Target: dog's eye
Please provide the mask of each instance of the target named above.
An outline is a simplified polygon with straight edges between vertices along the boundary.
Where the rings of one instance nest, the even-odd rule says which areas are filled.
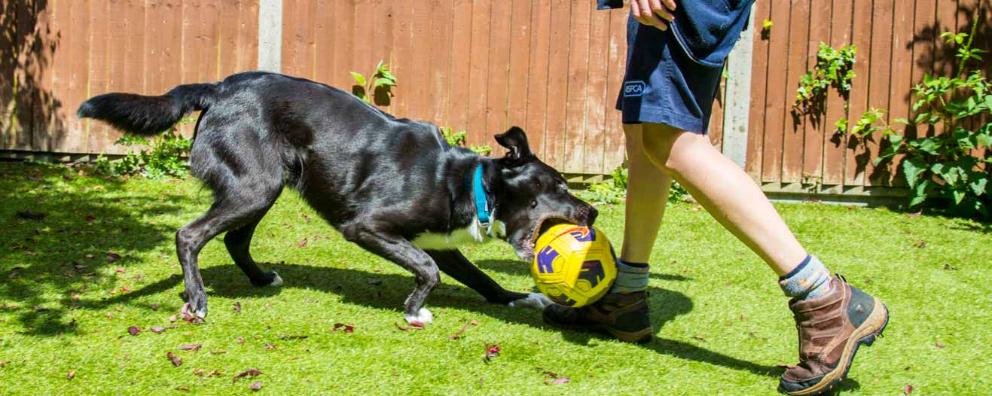
[[[530,204],[530,206],[533,210],[534,207],[535,209],[537,205],[537,201],[536,200],[532,200]]]

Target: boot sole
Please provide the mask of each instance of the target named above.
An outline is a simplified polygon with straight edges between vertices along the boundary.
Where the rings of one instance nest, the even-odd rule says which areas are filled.
[[[875,305],[870,316],[852,335],[847,342],[838,367],[824,375],[819,382],[805,389],[786,393],[790,395],[814,395],[828,392],[833,387],[841,382],[847,375],[860,345],[871,346],[877,338],[881,337],[889,320],[889,314],[885,305],[875,298]]]

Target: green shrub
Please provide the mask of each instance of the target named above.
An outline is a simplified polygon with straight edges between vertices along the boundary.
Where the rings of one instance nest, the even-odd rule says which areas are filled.
[[[355,83],[352,87],[352,93],[357,97],[367,103],[385,106],[389,105],[393,96],[392,90],[397,84],[397,80],[390,70],[389,65],[380,60],[376,67],[374,72],[367,77],[360,73],[352,71],[351,75]],[[372,93],[371,98],[368,92]]]
[[[443,137],[448,144],[454,147],[466,147],[479,154],[485,156],[489,156],[492,152],[491,146],[487,145],[466,145],[466,140],[467,132],[463,130],[455,132],[452,128],[443,126],[439,128]]]
[[[585,189],[578,192],[578,197],[595,204],[616,204],[623,203],[626,197],[626,192],[628,185],[629,170],[624,166],[619,166],[613,171],[608,179],[601,182],[591,184]],[[668,202],[674,203],[687,200],[689,193],[677,182],[673,181],[669,190],[668,198]]]
[[[992,87],[983,72],[982,50],[972,46],[977,19],[972,24],[971,33],[956,33],[945,32],[941,36],[947,43],[956,47],[957,70],[954,76],[937,76],[925,75],[923,81],[913,88],[914,103],[912,109],[915,116],[910,120],[897,120],[920,132],[914,135],[890,131],[885,136],[886,145],[876,163],[889,160],[898,154],[905,155],[901,165],[907,184],[911,190],[909,207],[916,207],[926,204],[933,206],[944,206],[954,214],[987,218],[992,217],[992,174],[992,121]],[[933,136],[921,133],[937,126],[942,126],[944,132]]]
[[[118,145],[141,148],[136,151],[130,151],[121,159],[111,160],[103,155],[98,156],[94,163],[95,170],[99,173],[110,176],[141,175],[154,179],[169,177],[183,178],[189,173],[189,167],[187,159],[193,141],[184,137],[179,133],[178,128],[174,127],[168,131],[150,139],[132,134],[125,134],[114,143]],[[194,123],[195,118],[187,117],[180,121],[176,126]]]

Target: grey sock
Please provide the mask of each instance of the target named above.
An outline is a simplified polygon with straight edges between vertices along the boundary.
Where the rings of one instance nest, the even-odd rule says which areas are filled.
[[[617,260],[617,277],[609,292],[612,293],[629,293],[643,291],[647,288],[649,277],[649,266],[645,263],[628,263],[621,260]]]
[[[802,300],[815,298],[824,294],[830,290],[829,285],[831,277],[830,273],[821,261],[814,256],[807,256],[797,267],[779,279],[779,283],[784,293],[788,296]]]

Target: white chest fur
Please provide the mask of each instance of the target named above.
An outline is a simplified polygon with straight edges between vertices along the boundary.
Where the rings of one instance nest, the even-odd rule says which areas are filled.
[[[485,229],[476,217],[469,226],[454,230],[448,234],[438,233],[422,233],[412,240],[412,243],[419,248],[427,250],[453,250],[465,245],[473,243],[482,243],[487,241],[491,237],[502,238],[505,233],[505,225],[501,222],[495,221],[489,231]]]

